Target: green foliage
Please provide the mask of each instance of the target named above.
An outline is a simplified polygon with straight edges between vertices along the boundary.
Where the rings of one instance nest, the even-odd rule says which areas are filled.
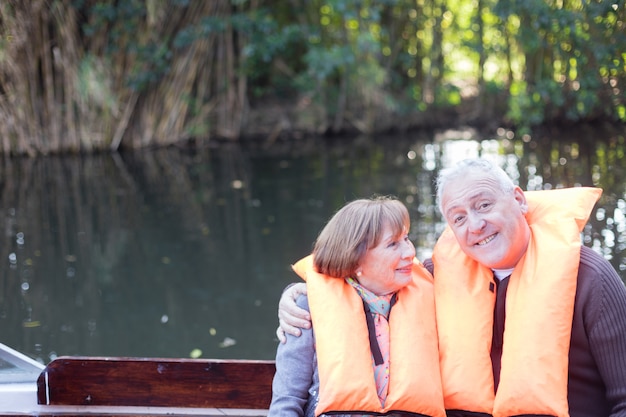
[[[333,109],[340,84],[347,81],[353,101],[371,103],[381,94],[388,98],[377,101],[393,107],[404,101],[401,107],[426,109],[430,103],[437,106],[455,106],[461,104],[463,92],[457,85],[480,82],[493,88],[509,89],[509,119],[520,126],[538,124],[548,120],[562,119],[576,122],[600,116],[624,120],[624,94],[612,86],[621,79],[624,83],[626,36],[617,36],[624,23],[624,9],[609,2],[588,2],[580,0],[559,3],[543,0],[482,0],[478,11],[474,0],[432,1],[387,0],[383,1],[313,0],[296,9],[290,1],[260,2],[260,7],[250,9],[247,1],[233,1],[230,17],[204,16],[198,23],[180,28],[172,39],[163,39],[156,34],[146,37],[133,36],[133,28],[146,14],[144,0],[134,0],[118,3],[110,1],[89,2],[76,0],[75,4],[90,16],[83,29],[86,36],[108,33],[107,51],[132,55],[136,61],[127,83],[137,91],[159,81],[167,72],[174,52],[189,46],[197,39],[220,35],[231,29],[237,34],[237,44],[242,58],[238,69],[248,78],[250,95],[306,93],[322,100],[321,104]],[[434,91],[433,100],[424,103],[423,91]],[[193,0],[171,2],[174,7],[185,7]]]
[[[522,124],[529,123],[521,117],[528,114],[536,114],[531,119],[534,124],[559,118],[575,122],[588,120],[598,117],[626,121],[619,110],[624,104],[624,94],[612,87],[620,80],[624,81],[624,56],[620,57],[620,51],[626,50],[626,37],[623,33],[624,19],[624,5],[611,2],[597,2],[577,1],[558,3],[536,0],[521,2],[507,0],[498,2],[494,10],[503,21],[520,20],[520,25],[514,34],[516,45],[525,59],[525,68],[517,77],[526,81],[525,92],[511,95],[511,105],[509,115],[515,122]],[[539,117],[538,109],[542,110],[543,117]],[[539,96],[540,100],[528,99]]]
[[[190,25],[179,31],[174,39],[172,44],[174,48],[184,48],[189,46],[198,39],[209,37],[216,34],[223,33],[227,27],[227,23],[225,20],[218,17],[209,16],[202,19],[199,24],[194,25]]]
[[[19,118],[20,114],[54,105],[61,115],[74,107],[87,106],[81,114],[107,112],[112,122],[119,122],[126,98],[147,96],[170,103],[175,124],[149,113],[157,110],[139,99],[131,117],[143,117],[138,130],[158,119],[164,133],[173,128],[208,137],[217,131],[235,139],[246,122],[246,111],[264,98],[282,98],[288,103],[312,103],[324,119],[317,124],[340,130],[349,125],[364,129],[375,127],[376,120],[407,122],[429,119],[415,113],[464,106],[466,100],[486,107],[463,113],[481,122],[504,111],[492,108],[507,99],[506,120],[522,131],[540,123],[604,120],[626,122],[626,6],[623,1],[551,0],[311,0],[302,3],[289,0],[79,0],[41,2],[40,7],[16,0],[0,3],[0,94],[9,91],[34,102],[14,110],[14,120],[45,120],[37,115]],[[29,126],[7,128],[7,136],[29,131]],[[48,26],[34,35],[28,30],[46,21]],[[75,95],[80,103],[70,105],[61,98]],[[54,117],[71,123],[74,117]],[[51,85],[60,91],[45,92]]]
[[[539,101],[534,97],[528,94],[528,89],[526,83],[523,81],[517,81],[512,83],[510,90],[509,111],[508,116],[519,124],[525,127],[529,126],[536,125],[542,122],[544,118],[543,114],[544,110],[543,103]]]
[[[101,38],[105,39],[105,54],[114,63],[113,56],[121,56],[133,63],[131,70],[126,80],[128,87],[136,91],[142,91],[157,82],[167,73],[171,63],[172,50],[167,40],[154,33],[138,33],[137,28],[141,28],[147,16],[146,2],[142,0],[129,0],[122,2],[105,1],[89,2],[80,0],[75,2],[84,15],[88,17],[81,27],[87,42]],[[183,8],[187,2],[181,1],[173,1],[174,6]]]

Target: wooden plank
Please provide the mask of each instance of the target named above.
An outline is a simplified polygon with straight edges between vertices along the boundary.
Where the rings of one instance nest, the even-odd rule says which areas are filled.
[[[88,357],[59,357],[47,365],[38,379],[38,404],[57,405],[131,406],[257,409],[268,409],[271,399],[271,385],[275,370],[274,361],[229,360],[158,359]]]

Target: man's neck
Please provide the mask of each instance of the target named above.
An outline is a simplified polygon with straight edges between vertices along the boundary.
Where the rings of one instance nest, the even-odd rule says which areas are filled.
[[[492,269],[496,278],[500,281],[505,278],[511,275],[514,269],[515,268],[511,268],[507,269]]]

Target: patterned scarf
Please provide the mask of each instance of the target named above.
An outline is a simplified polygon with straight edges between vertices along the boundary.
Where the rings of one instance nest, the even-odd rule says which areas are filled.
[[[357,292],[363,300],[366,311],[366,318],[368,311],[373,320],[375,336],[375,344],[371,334],[372,330],[370,327],[371,322],[368,317],[368,327],[370,330],[370,344],[372,348],[372,361],[378,396],[382,406],[384,406],[388,391],[389,371],[389,326],[388,321],[389,313],[395,299],[395,294],[390,294],[382,296],[378,296],[363,287],[354,278],[346,278],[346,280]]]

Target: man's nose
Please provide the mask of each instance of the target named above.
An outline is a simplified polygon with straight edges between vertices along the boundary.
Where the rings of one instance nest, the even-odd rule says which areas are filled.
[[[481,216],[477,215],[470,215],[468,218],[469,231],[473,233],[478,233],[482,231],[485,227],[486,226],[486,222]]]

